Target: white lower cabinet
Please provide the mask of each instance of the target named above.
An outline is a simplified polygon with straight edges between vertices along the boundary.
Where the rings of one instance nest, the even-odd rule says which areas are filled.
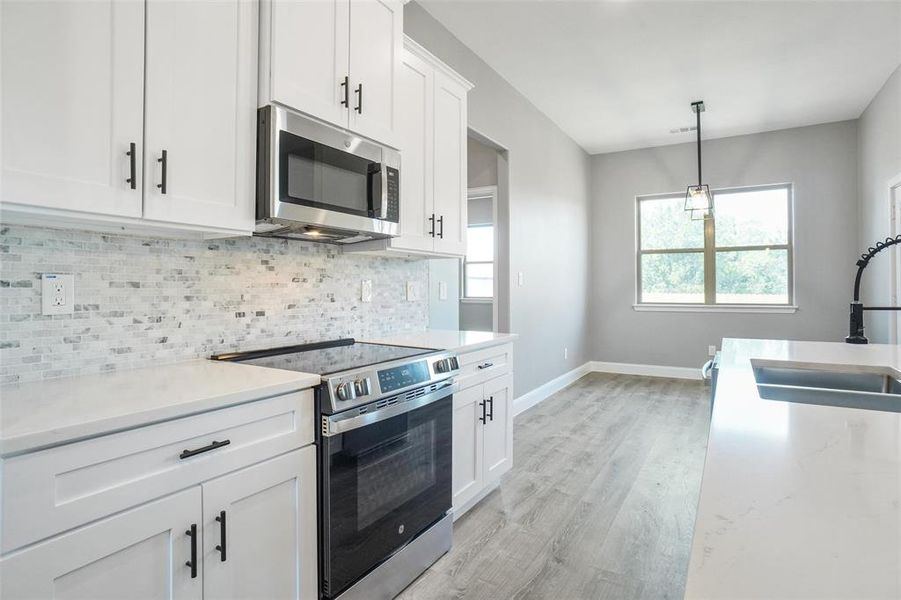
[[[204,598],[223,598],[312,599],[317,595],[316,478],[316,451],[314,445],[219,478],[203,484]]]
[[[87,598],[116,600],[201,599],[203,594],[203,564],[198,560],[194,577],[189,563],[192,557],[192,544],[199,544],[201,516],[201,487],[195,487],[146,504],[56,537],[4,558],[0,564],[0,596],[6,600]],[[196,537],[193,541],[189,534],[193,525]]]
[[[504,369],[507,373],[488,379],[477,375],[464,379],[466,387],[454,394],[453,447],[453,462],[452,481],[454,517],[458,518],[482,498],[512,466],[513,449],[512,375],[508,364]],[[511,351],[508,345],[502,350],[507,357]],[[461,363],[467,359],[466,355],[460,354]],[[493,370],[489,375],[498,375]]]

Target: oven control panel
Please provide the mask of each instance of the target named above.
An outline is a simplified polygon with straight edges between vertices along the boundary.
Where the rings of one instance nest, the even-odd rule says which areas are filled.
[[[334,374],[323,382],[329,397],[329,406],[325,408],[326,412],[334,413],[379,400],[386,396],[450,378],[459,371],[460,365],[457,356],[447,353],[437,353],[413,360],[397,361],[363,369]]]

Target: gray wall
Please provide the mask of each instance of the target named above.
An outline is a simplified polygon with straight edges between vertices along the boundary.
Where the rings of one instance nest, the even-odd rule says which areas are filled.
[[[509,181],[498,182],[509,189],[509,246],[511,286],[509,328],[521,336],[516,345],[515,395],[519,396],[589,360],[587,283],[589,270],[588,244],[590,159],[586,153],[497,73],[415,2],[411,2],[404,7],[404,28],[406,33],[476,85],[468,98],[469,127],[507,150]],[[519,271],[524,275],[524,286],[514,284]],[[563,360],[563,346],[569,347],[569,360]]]
[[[719,345],[722,337],[781,338],[804,340],[841,340],[847,331],[847,312],[857,253],[857,121],[848,121],[703,142],[705,182],[716,188],[784,182],[794,183],[795,301],[799,308],[796,314],[757,314],[637,312],[632,309],[635,293],[635,195],[683,191],[696,170],[696,148],[693,143],[593,156],[593,221],[592,238],[593,268],[592,289],[593,327],[593,358],[604,361],[698,367],[707,359],[707,345]]]
[[[472,188],[496,185],[498,180],[497,171],[497,151],[493,148],[489,147],[470,137],[467,146],[468,187]]]
[[[492,303],[488,302],[482,302],[462,301],[460,304],[460,325],[462,330],[479,331],[492,331],[493,327]]]
[[[459,305],[459,299],[461,295],[459,272],[460,259],[430,259],[429,264],[429,327],[433,329],[444,329],[457,330],[466,327],[461,327]],[[439,290],[439,281],[447,284],[447,299],[440,299]]]
[[[860,222],[858,250],[862,252],[876,241],[884,239],[890,234],[890,224],[887,181],[901,173],[901,67],[898,67],[861,116],[858,125],[859,163]],[[865,305],[887,305],[890,301],[890,267],[889,252],[900,252],[896,249],[885,251],[873,259],[865,271],[862,282],[861,299]],[[889,342],[889,314],[872,311],[865,314],[866,334],[873,342]]]

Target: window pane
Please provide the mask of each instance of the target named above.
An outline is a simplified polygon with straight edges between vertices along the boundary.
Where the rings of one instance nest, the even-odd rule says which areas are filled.
[[[469,226],[467,230],[467,249],[466,259],[469,261],[493,261],[494,242],[493,240],[494,226]]]
[[[478,298],[482,297],[487,298],[493,297],[493,264],[477,264],[465,263],[465,297]]]
[[[690,214],[684,210],[684,196],[659,199],[648,199],[640,200],[640,229],[641,249],[669,249],[704,248],[704,240],[703,221],[694,221],[690,218]]]
[[[694,253],[646,254],[641,256],[641,302],[676,303],[704,303],[704,276],[703,253],[694,251]]]
[[[788,254],[786,250],[754,250],[752,251],[718,251],[716,255],[716,302],[721,303],[754,304],[787,304],[789,300],[788,295]]]
[[[777,244],[784,244],[788,242],[788,201],[789,196],[787,187],[778,189],[750,190],[724,193],[720,192],[715,193],[715,234],[717,247]]]

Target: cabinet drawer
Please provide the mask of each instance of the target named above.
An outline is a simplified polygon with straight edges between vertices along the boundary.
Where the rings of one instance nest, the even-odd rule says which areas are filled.
[[[511,369],[512,359],[512,344],[502,345],[465,353],[459,355],[460,365],[460,371],[456,379],[460,390],[468,387],[508,373]]]
[[[0,551],[5,552],[147,501],[313,442],[314,438],[314,410],[312,390],[305,390],[39,451],[11,458],[3,462],[2,521]],[[214,441],[220,443],[208,451],[192,452],[210,447]]]

